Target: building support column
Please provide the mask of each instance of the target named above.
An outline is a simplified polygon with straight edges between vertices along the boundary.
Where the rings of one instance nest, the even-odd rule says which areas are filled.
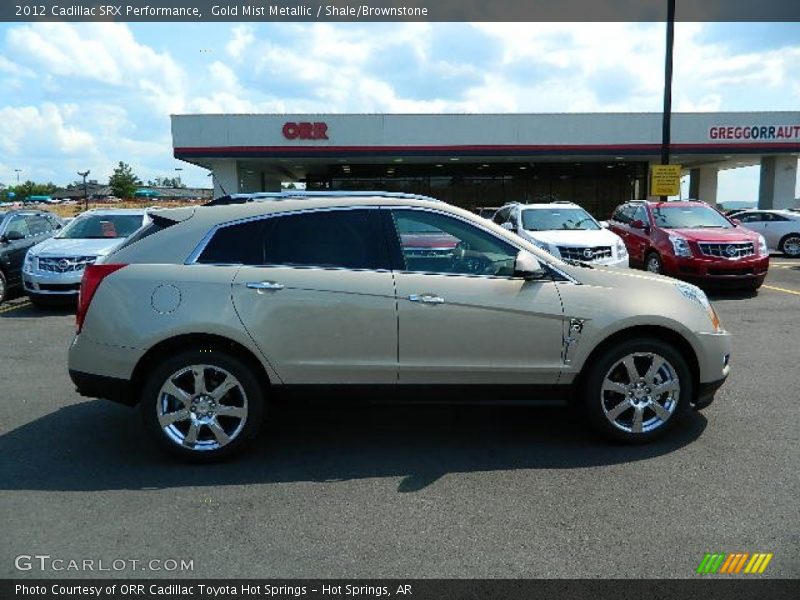
[[[758,209],[778,209],[793,208],[795,201],[795,193],[797,181],[797,156],[766,156],[761,158],[761,165],[759,186]]]
[[[689,170],[689,198],[702,201],[712,206],[716,206],[717,202],[718,176],[718,169],[714,166],[704,166],[695,168]]]
[[[214,161],[212,164],[212,177],[214,189],[214,198],[229,194],[233,194],[239,192],[238,177],[238,169],[236,161],[232,159]]]

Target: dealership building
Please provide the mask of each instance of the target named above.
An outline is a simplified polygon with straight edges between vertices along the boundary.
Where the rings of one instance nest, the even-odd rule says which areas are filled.
[[[171,123],[175,158],[212,170],[216,194],[280,190],[281,182],[301,182],[310,190],[384,190],[425,194],[467,208],[498,206],[509,201],[529,202],[563,200],[576,201],[598,216],[606,216],[620,201],[649,198],[649,166],[659,164],[662,123],[661,113],[582,113],[578,114],[292,114],[174,115]],[[794,207],[800,144],[800,112],[743,112],[739,113],[675,113],[672,119],[672,163],[681,165],[683,174],[689,176],[689,197],[716,204],[718,172],[723,169],[760,165],[758,205],[764,208]]]

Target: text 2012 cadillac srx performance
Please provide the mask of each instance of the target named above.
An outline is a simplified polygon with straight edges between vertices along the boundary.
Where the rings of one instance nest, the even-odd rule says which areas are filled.
[[[686,410],[707,406],[729,373],[730,339],[704,293],[695,286],[658,275],[559,260],[503,228],[459,208],[421,197],[341,192],[231,205],[153,211],[152,221],[117,250],[85,269],[77,315],[77,334],[69,350],[69,372],[80,394],[140,405],[146,428],[163,448],[199,462],[229,456],[243,449],[260,430],[264,405],[274,399],[323,394],[333,401],[358,397],[416,401],[527,401],[562,399],[578,405],[599,432],[625,442],[646,442],[671,429]]]

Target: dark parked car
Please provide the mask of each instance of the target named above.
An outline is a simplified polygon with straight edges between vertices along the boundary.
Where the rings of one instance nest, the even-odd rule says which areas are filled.
[[[44,211],[23,209],[0,212],[0,304],[4,301],[12,289],[21,287],[22,281],[22,269],[26,253],[29,248],[51,236],[63,227],[63,222],[54,214]]]
[[[693,201],[651,202],[633,201],[617,207],[609,222],[609,228],[623,239],[629,253],[631,265],[699,284],[727,284],[733,287],[756,289],[762,285],[769,266],[769,255],[764,237],[738,225],[703,202]]]

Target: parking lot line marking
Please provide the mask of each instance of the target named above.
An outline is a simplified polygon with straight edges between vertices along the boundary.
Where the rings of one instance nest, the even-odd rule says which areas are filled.
[[[794,290],[778,287],[767,285],[762,285],[762,288],[764,288],[772,290],[796,295],[800,295],[800,290]]]
[[[6,307],[0,309],[0,314],[7,313],[5,312],[10,312],[19,308],[21,308],[31,306],[31,303],[28,301],[15,305]]]

